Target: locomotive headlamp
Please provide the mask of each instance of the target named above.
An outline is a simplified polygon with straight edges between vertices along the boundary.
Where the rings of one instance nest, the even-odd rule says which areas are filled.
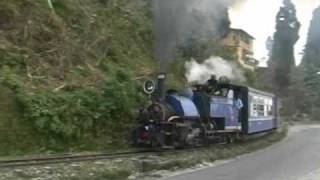
[[[156,88],[155,82],[151,80],[148,80],[144,82],[143,87],[144,92],[149,95],[153,93],[154,93],[154,92]]]

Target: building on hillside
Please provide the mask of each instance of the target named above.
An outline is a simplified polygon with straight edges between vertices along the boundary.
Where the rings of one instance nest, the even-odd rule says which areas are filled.
[[[253,45],[254,37],[249,34],[243,30],[239,29],[231,29],[227,36],[223,39],[222,44],[224,47],[229,49],[230,50],[235,52],[237,61],[245,68],[252,70],[256,70],[255,69],[259,63],[259,61],[254,58],[253,55]]]

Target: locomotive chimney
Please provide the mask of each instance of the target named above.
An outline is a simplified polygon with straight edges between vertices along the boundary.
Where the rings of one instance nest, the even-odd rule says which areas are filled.
[[[166,92],[165,83],[166,77],[166,73],[159,73],[157,77],[157,100],[160,101],[164,100],[165,96],[165,90]]]

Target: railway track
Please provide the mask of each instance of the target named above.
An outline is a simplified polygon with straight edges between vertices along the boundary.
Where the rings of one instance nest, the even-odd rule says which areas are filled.
[[[34,158],[17,159],[7,160],[0,160],[0,169],[3,168],[13,168],[17,167],[36,166],[55,164],[66,163],[81,162],[88,161],[92,161],[112,159],[130,157],[136,157],[150,155],[158,155],[158,156],[166,154],[175,153],[205,149],[209,147],[224,145],[225,144],[212,144],[214,145],[194,147],[183,149],[170,150],[160,151],[144,150],[127,152],[111,153],[102,153],[83,155],[68,155],[54,156]],[[258,139],[269,134],[270,133],[266,133],[258,136],[254,136],[248,139],[251,140]]]
[[[177,153],[189,151],[193,151],[206,148],[209,146],[200,146],[198,147],[184,149],[170,150],[159,151],[147,150],[145,150],[128,152],[112,153],[101,153],[97,154],[79,155],[71,155],[51,156],[47,157],[31,158],[20,159],[4,160],[0,160],[0,169],[3,168],[14,168],[18,167],[37,166],[54,164],[69,163],[78,162],[91,161],[104,160],[120,158],[145,156],[148,155],[155,155],[159,156],[172,153],[172,154]]]
[[[33,166],[37,166],[53,164],[68,163],[76,162],[93,161],[111,159],[130,157],[157,154],[161,154],[161,152],[157,152],[148,150],[143,150],[141,151],[126,152],[114,153],[101,153],[97,154],[81,155],[72,155],[52,156],[48,157],[30,158],[21,159],[5,160],[0,160],[0,168],[12,168],[16,167]]]
[[[0,169],[3,168],[12,168],[18,167],[37,166],[55,164],[68,163],[79,162],[104,160],[120,158],[145,156],[150,155],[155,155],[159,156],[164,155],[177,153],[194,151],[207,148],[211,146],[200,146],[198,147],[189,148],[183,149],[176,149],[159,151],[149,150],[134,151],[130,152],[110,153],[103,153],[83,155],[68,155],[54,156],[34,158],[17,159],[7,160],[0,160]]]

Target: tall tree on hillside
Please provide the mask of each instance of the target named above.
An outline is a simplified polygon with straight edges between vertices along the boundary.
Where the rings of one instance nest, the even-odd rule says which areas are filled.
[[[274,35],[274,43],[272,49],[272,54],[268,63],[273,73],[273,81],[276,86],[274,90],[281,91],[287,88],[290,83],[290,73],[292,68],[295,64],[294,53],[294,46],[297,41],[299,37],[298,33],[300,28],[300,24],[297,19],[295,5],[289,0],[284,0],[283,5],[277,15],[276,20],[276,31]]]
[[[307,43],[304,56],[301,65],[306,68],[312,68],[310,67],[319,68],[319,72],[320,70],[320,58],[319,60],[320,54],[320,7],[319,7],[314,11],[313,16],[309,30]]]
[[[308,105],[311,112],[310,113],[316,112],[315,114],[319,113],[315,111],[317,111],[320,109],[320,94],[318,89],[320,88],[320,73],[319,75],[320,69],[320,7],[319,7],[314,11],[312,20],[310,25],[308,37],[304,56],[301,64],[300,67],[304,72],[303,84],[302,84],[306,94],[307,98],[310,102]]]

